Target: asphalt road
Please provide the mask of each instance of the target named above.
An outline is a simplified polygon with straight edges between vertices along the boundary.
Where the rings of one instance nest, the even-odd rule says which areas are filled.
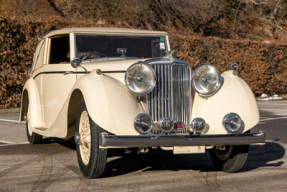
[[[264,129],[267,133],[267,141],[265,146],[251,146],[246,164],[240,172],[231,174],[215,171],[210,159],[208,152],[204,154],[186,155],[173,155],[170,153],[154,153],[134,155],[130,154],[118,156],[109,155],[105,172],[102,179],[86,179],[80,172],[77,161],[75,147],[74,143],[57,139],[49,138],[44,139],[44,143],[39,145],[31,145],[27,143],[25,128],[25,124],[13,122],[18,119],[18,114],[0,114],[0,191],[119,191],[286,191],[287,185],[287,157],[285,152],[287,148],[287,101],[259,101],[258,105],[260,109],[261,119],[260,123],[252,129],[252,133]]]

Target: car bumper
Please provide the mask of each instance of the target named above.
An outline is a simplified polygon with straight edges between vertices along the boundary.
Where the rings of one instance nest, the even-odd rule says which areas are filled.
[[[265,131],[260,131],[257,133],[231,134],[219,135],[139,135],[135,136],[113,135],[101,134],[100,139],[100,146],[103,147],[144,147],[165,146],[165,147],[172,146],[203,146],[226,145],[235,145],[258,144],[265,144],[266,135]]]

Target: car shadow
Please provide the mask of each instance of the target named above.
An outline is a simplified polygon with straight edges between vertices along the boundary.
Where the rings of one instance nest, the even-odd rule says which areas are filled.
[[[240,171],[241,172],[249,171],[257,168],[266,167],[275,167],[273,168],[279,167],[286,162],[281,158],[283,158],[285,154],[285,150],[283,146],[278,143],[274,142],[266,142],[264,146],[255,145],[251,145],[249,150],[249,154],[246,162],[245,165]]]
[[[110,156],[106,165],[106,168],[103,177],[113,177],[131,173],[136,172],[140,170],[144,172],[149,171],[156,171],[167,170],[171,171],[188,170],[197,170],[201,172],[212,172],[217,171],[213,165],[208,152],[203,154],[181,155],[174,155],[170,152],[157,150],[159,151],[152,151],[148,153],[144,154],[126,154],[122,156]],[[245,172],[264,167],[279,167],[285,163],[283,158],[285,154],[285,150],[284,147],[277,143],[273,142],[266,142],[266,144],[262,147],[255,145],[250,146],[248,158],[243,168],[238,172]]]
[[[75,143],[73,138],[72,138],[68,140],[64,140],[59,138],[50,137],[48,138],[43,138],[40,144],[38,145],[47,144],[51,144],[56,143],[62,146],[72,150],[76,150],[76,143]]]
[[[196,170],[202,172],[212,172],[217,171],[213,165],[208,152],[200,154],[173,155],[171,151],[166,151],[159,149],[151,150],[147,153],[142,153],[138,154],[136,149],[133,151],[132,149],[127,151],[122,149],[109,149],[107,163],[103,177],[113,177],[128,174],[139,171],[158,171],[167,170],[171,171],[188,170]],[[283,146],[276,142],[267,142],[262,147],[258,145],[251,145],[249,151],[247,160],[243,168],[238,172],[245,172],[264,167],[279,167],[286,162],[283,158],[285,154],[285,150]],[[56,143],[71,150],[76,150],[76,145],[73,139],[68,140],[64,140],[57,138],[44,138],[41,144],[49,144]]]

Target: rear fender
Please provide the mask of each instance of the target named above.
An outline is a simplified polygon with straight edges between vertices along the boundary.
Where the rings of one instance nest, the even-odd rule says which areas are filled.
[[[28,105],[28,98],[29,100],[29,105],[30,123],[32,131],[36,131],[33,129],[36,127],[42,127],[41,122],[42,122],[40,106],[38,102],[39,102],[39,100],[36,87],[32,78],[31,78],[24,84],[21,100],[21,104],[19,121],[24,121],[24,116],[26,113]]]
[[[243,121],[241,128],[235,133],[240,133],[245,132],[255,126],[259,121],[259,113],[257,104],[253,93],[247,83],[240,78],[232,74],[232,71],[227,71],[221,74],[225,81],[219,91],[212,96],[206,98],[202,97],[195,93],[194,102],[192,112],[192,119],[199,117],[203,118],[209,126],[209,130],[207,134],[226,134],[227,132],[223,125],[223,119],[225,115],[232,112],[236,113],[240,116]]]

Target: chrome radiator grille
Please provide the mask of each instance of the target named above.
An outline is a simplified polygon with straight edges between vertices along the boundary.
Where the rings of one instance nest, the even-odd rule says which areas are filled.
[[[191,92],[191,68],[189,64],[174,63],[168,64],[162,64],[151,64],[155,71],[157,76],[156,85],[153,91],[147,95],[147,104],[149,113],[155,121],[159,121],[163,117],[169,117],[173,118],[174,122],[180,121],[186,124],[190,124]]]

